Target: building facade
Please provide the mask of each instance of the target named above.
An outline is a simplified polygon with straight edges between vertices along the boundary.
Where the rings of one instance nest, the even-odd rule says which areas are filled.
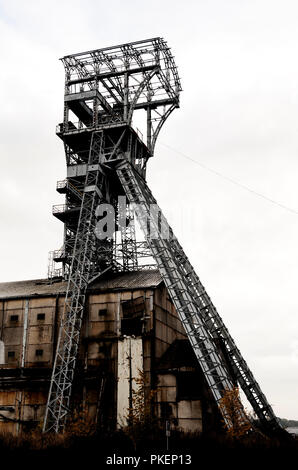
[[[126,425],[129,407],[133,406],[133,392],[136,388],[138,379],[143,376],[145,385],[145,395],[149,396],[150,390],[155,390],[152,410],[162,422],[169,421],[172,428],[179,428],[188,431],[201,431],[219,424],[219,415],[172,302],[158,272],[153,270],[112,274],[93,283],[88,291],[72,398],[72,406],[81,410],[95,423],[111,429]],[[43,421],[60,322],[64,307],[64,301],[67,284],[63,281],[42,279],[0,284],[0,430],[17,434],[33,428]]]

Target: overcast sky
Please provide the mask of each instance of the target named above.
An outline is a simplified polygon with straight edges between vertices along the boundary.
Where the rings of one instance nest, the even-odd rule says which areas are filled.
[[[297,291],[298,269],[298,27],[298,2],[288,0],[164,0],[137,1],[51,0],[0,0],[0,133],[1,177],[0,192],[1,229],[0,236],[1,282],[45,277],[47,272],[47,252],[60,247],[62,242],[62,224],[51,216],[51,205],[64,201],[55,191],[56,181],[65,177],[65,161],[62,143],[55,135],[55,125],[62,120],[64,84],[63,66],[58,60],[62,55],[158,36],[164,37],[172,48],[182,81],[181,108],[173,113],[160,134],[155,156],[148,167],[148,182],[224,320],[278,416],[298,419],[298,306]],[[279,206],[231,182],[228,178],[284,206]],[[211,169],[203,168],[190,158]]]

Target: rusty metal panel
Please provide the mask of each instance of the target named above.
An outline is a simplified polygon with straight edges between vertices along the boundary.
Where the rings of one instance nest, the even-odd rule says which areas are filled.
[[[16,368],[14,367],[19,367],[21,362],[21,345],[13,345],[9,346],[5,346],[5,362],[9,367]],[[8,353],[15,353],[13,357]]]
[[[30,310],[32,309],[39,308],[43,308],[50,307],[55,308],[55,297],[44,297],[40,296],[42,297],[34,298],[30,299]]]
[[[17,326],[15,327],[8,327],[4,329],[3,334],[3,339],[5,346],[17,345],[21,345],[22,341],[23,327],[21,326]]]
[[[23,308],[15,309],[17,308],[6,308],[4,312],[4,327],[17,327],[22,325],[23,323]],[[12,317],[16,317],[17,315],[18,319],[17,321],[13,320],[12,321]]]
[[[99,357],[99,345],[96,343],[90,343],[88,346],[88,360],[91,359],[98,359]]]
[[[46,391],[29,391],[31,392],[26,391],[24,394],[24,404],[27,405],[35,405],[44,404],[46,403],[47,395]]]
[[[4,302],[4,309],[8,309],[6,310],[13,309],[22,309],[23,307],[23,299],[19,299],[21,300],[8,300]]]
[[[52,341],[52,337],[53,329],[52,325],[40,325],[38,326],[32,326],[29,328],[28,339],[28,344],[32,345],[35,344],[40,344],[44,345],[46,343],[51,343]]]
[[[43,306],[42,307],[38,307],[34,308],[30,307],[29,316],[29,325],[31,326],[35,325],[39,325],[41,324],[41,320],[38,320],[38,319],[37,315],[40,314],[44,313],[45,314],[45,318],[42,322],[45,324],[53,324],[55,312],[55,307]]]
[[[49,366],[52,361],[52,344],[29,344],[27,349],[26,360],[25,366],[28,367],[32,366],[33,367],[39,364],[43,363],[47,363],[47,367]],[[42,350],[43,354],[39,356],[36,352],[38,350]]]
[[[17,434],[16,429],[16,423],[3,421],[0,421],[0,433],[8,433],[14,435],[16,435]]]
[[[110,333],[115,332],[115,322],[113,321],[99,321],[97,322],[90,322],[89,327],[89,336],[90,338],[94,337],[98,337],[104,334],[105,333]]]
[[[125,292],[121,292],[120,295],[120,299],[121,303],[123,301],[130,300],[132,297],[132,293],[131,291],[127,291]]]
[[[106,320],[110,321],[115,319],[115,315],[117,308],[117,302],[109,303],[103,302],[105,303],[100,303],[92,304],[89,308],[89,317],[90,321],[102,321]]]
[[[0,404],[3,405],[10,406],[14,407],[16,402],[16,392],[15,390],[9,391],[4,390],[0,391]]]

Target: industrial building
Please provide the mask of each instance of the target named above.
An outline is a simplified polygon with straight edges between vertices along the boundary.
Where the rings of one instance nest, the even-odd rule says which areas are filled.
[[[276,416],[171,228],[165,218],[146,182],[147,163],[153,156],[157,138],[164,123],[180,102],[181,83],[172,52],[162,37],[68,55],[62,58],[65,71],[65,85],[63,121],[58,124],[56,133],[63,143],[67,170],[65,179],[58,181],[56,190],[65,197],[64,203],[53,206],[53,215],[64,224],[63,247],[51,252],[48,279],[1,284],[0,289],[0,411],[1,427],[16,434],[41,422],[44,432],[63,432],[73,410],[80,408],[99,426],[112,429],[126,424],[128,411],[133,405],[133,396],[138,377],[143,374],[145,381],[145,398],[156,389],[151,412],[162,422],[168,421],[173,428],[195,431],[221,426],[222,421],[228,429],[233,426],[227,408],[221,404],[227,392],[233,392],[236,383],[240,385],[258,418],[264,431],[268,433],[279,432],[280,427]],[[238,399],[238,418],[241,423],[247,423],[246,412]],[[133,125],[133,117],[143,115],[143,134]],[[111,224],[104,221],[113,215],[113,230],[104,229]],[[144,237],[138,240],[137,227]]]
[[[132,391],[136,386],[135,380],[139,375],[139,371],[143,371],[147,390],[156,390],[156,397],[153,405],[161,423],[169,420],[172,428],[194,431],[201,431],[220,424],[220,416],[196,360],[176,311],[157,270],[145,270],[137,272],[118,273],[97,281],[88,289],[88,299],[86,303],[86,314],[83,322],[76,376],[74,382],[74,406],[83,409],[89,417],[100,426],[115,428],[126,424]],[[0,430],[17,434],[31,429],[43,422],[59,329],[60,321],[63,310],[67,285],[65,281],[43,279],[0,284]]]

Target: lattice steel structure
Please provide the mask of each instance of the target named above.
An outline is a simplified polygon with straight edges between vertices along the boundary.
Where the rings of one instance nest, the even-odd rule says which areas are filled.
[[[238,382],[250,402],[264,429],[273,431],[279,429],[278,422],[270,406],[200,281],[172,230],[168,225],[145,181],[147,162],[153,155],[157,137],[164,122],[174,109],[179,106],[180,81],[171,51],[162,37],[67,56],[62,59],[66,73],[63,123],[58,125],[57,133],[64,143],[67,167],[67,179],[57,184],[57,191],[65,194],[66,200],[64,206],[54,206],[53,214],[65,224],[63,249],[53,252],[52,261],[61,262],[63,275],[68,281],[64,315],[61,322],[58,344],[44,423],[44,431],[62,431],[70,408],[71,389],[74,375],[87,286],[93,280],[110,269],[135,270],[140,268],[140,256],[148,257],[153,256],[180,318],[215,400],[219,404],[224,394]],[[101,237],[97,232],[97,207],[103,203],[108,204],[115,216],[116,224],[112,235]],[[146,135],[144,141],[133,125],[132,119],[143,109]],[[146,238],[146,242],[136,242],[132,209],[136,215]],[[123,196],[127,196],[128,202],[124,212],[125,225],[119,209]],[[120,230],[122,241],[118,245],[115,233]],[[229,425],[225,410],[220,406],[225,422]],[[244,416],[241,406],[239,413]]]

